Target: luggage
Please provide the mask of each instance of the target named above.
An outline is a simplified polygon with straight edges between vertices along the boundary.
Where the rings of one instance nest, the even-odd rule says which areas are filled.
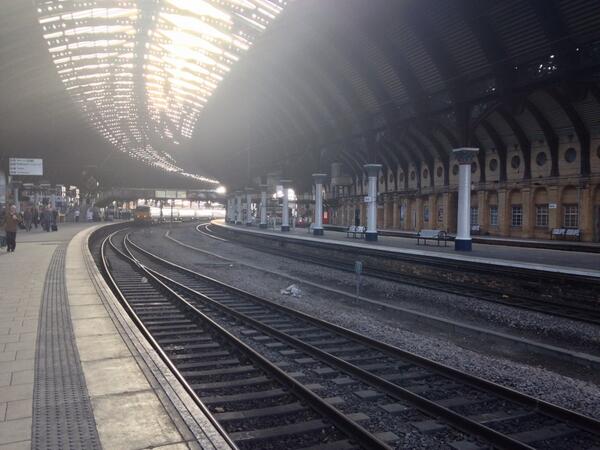
[[[0,236],[0,248],[2,248],[6,246],[6,237],[4,236]]]
[[[57,231],[58,229],[56,224],[52,224],[51,229],[52,227],[52,231]]]
[[[21,222],[19,222],[18,225],[19,229],[24,230],[26,229],[26,226]]]

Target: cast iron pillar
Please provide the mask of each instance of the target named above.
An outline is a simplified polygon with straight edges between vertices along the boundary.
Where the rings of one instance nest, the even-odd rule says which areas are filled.
[[[377,185],[380,169],[381,171],[382,165],[380,164],[367,164],[363,166],[367,172],[368,178],[368,195],[365,199],[367,206],[367,229],[365,235],[365,239],[368,241],[377,241],[378,237],[377,224]]]
[[[260,185],[261,191],[260,214],[260,222],[259,227],[266,230],[267,226],[267,193],[268,185]]]
[[[291,183],[291,180],[280,180],[280,182],[283,187],[282,210],[282,216],[281,231],[286,232],[290,231],[289,220],[289,200],[288,195],[289,187]]]
[[[316,174],[312,174],[313,179],[315,183],[315,204],[313,232],[314,235],[324,235],[323,224],[323,198],[322,193],[323,183],[327,176],[326,174],[318,173]]]
[[[459,183],[458,201],[457,224],[457,234],[455,240],[455,251],[472,251],[472,243],[470,233],[471,171],[471,166],[479,150],[478,148],[461,148],[452,150],[459,164]]]

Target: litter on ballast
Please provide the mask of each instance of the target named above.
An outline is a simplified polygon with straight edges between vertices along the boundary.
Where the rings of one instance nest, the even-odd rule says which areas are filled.
[[[293,284],[284,289],[281,289],[280,293],[283,295],[290,295],[293,297],[301,297],[302,293],[300,289],[296,284]]]

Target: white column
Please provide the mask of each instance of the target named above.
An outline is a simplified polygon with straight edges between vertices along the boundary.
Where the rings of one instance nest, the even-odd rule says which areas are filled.
[[[262,228],[267,228],[267,191],[268,185],[261,185],[261,191],[260,214],[260,222],[259,227]]]
[[[322,195],[323,183],[328,175],[322,174],[312,174],[315,184],[315,213],[313,228],[313,235],[324,235],[322,219],[323,215],[323,200]]]
[[[20,213],[21,211],[19,195],[19,188],[20,187],[16,186],[14,188],[14,200],[17,213]]]
[[[243,210],[242,199],[242,195],[238,193],[236,196],[236,200],[237,204],[235,222],[237,224],[241,224],[243,220]]]
[[[286,232],[290,230],[289,221],[289,203],[288,194],[289,186],[292,180],[281,180],[280,182],[283,187],[282,210],[282,218],[281,231]]]
[[[470,232],[471,174],[471,165],[479,150],[478,148],[461,148],[452,150],[459,164],[459,181],[457,225],[457,234],[455,240],[455,250],[460,251],[471,251],[472,247]]]
[[[232,223],[233,223],[235,219],[235,215],[234,198],[228,196],[227,201],[227,213],[226,211],[227,222]]]
[[[367,204],[367,228],[365,238],[368,241],[377,241],[378,236],[377,225],[377,189],[379,173],[382,167],[380,164],[367,164],[363,166],[367,172],[368,178],[368,195],[365,201]]]
[[[253,222],[252,209],[252,193],[251,189],[247,188],[246,189],[246,224],[247,226],[251,226]]]

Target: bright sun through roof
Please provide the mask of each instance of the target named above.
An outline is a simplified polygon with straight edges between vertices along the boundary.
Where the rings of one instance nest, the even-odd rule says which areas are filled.
[[[285,7],[287,0],[175,0],[129,1],[105,0],[89,1],[37,0],[39,20],[57,71],[67,90],[81,106],[89,119],[104,137],[120,150],[151,165],[209,182],[217,181],[185,172],[166,149],[191,137],[198,117],[215,90],[234,64]]]

